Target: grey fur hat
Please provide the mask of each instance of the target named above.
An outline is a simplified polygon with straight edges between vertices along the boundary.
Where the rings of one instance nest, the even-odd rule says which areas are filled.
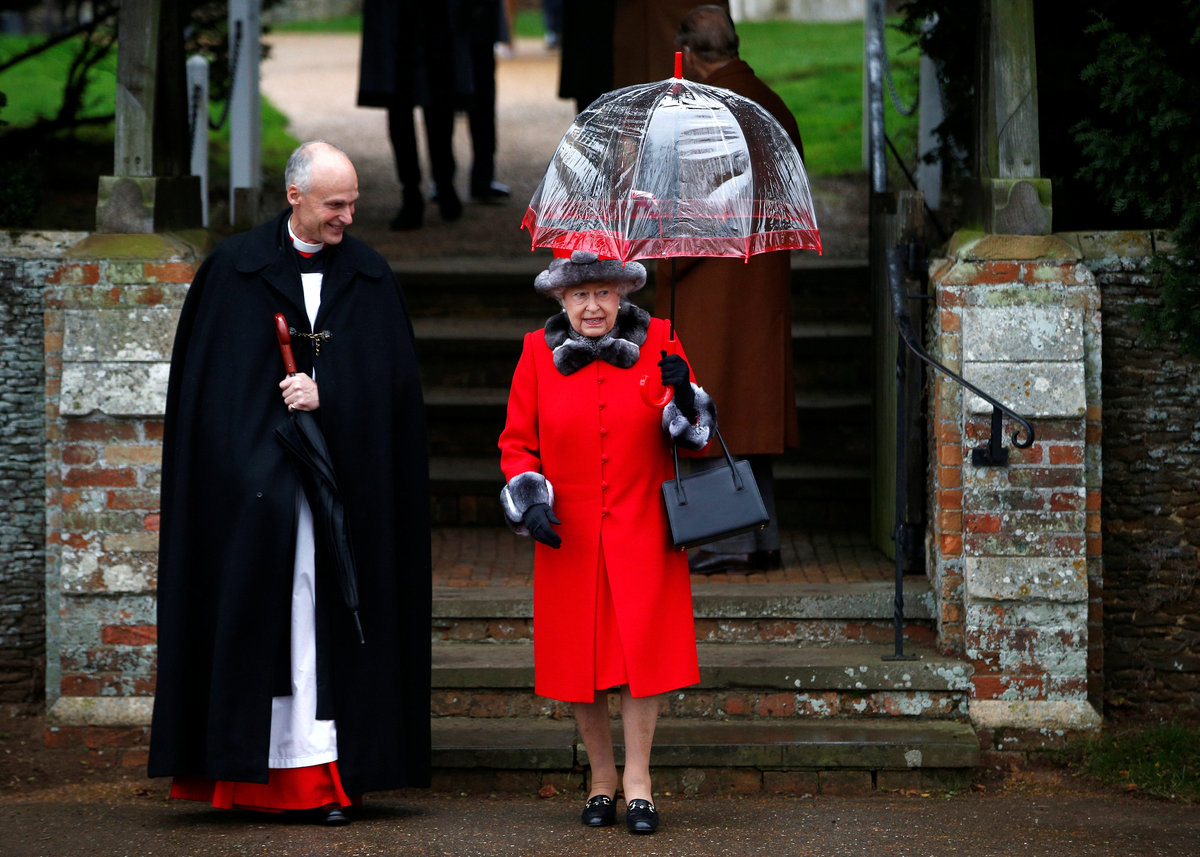
[[[585,283],[595,282],[611,284],[621,298],[643,287],[646,280],[646,269],[638,262],[623,263],[617,260],[599,260],[597,253],[575,249],[569,258],[556,258],[536,277],[534,285],[538,293],[551,298],[560,299],[563,290]]]

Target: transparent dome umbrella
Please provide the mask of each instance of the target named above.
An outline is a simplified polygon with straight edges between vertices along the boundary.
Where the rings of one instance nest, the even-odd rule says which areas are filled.
[[[530,202],[521,226],[531,232],[533,246],[564,251],[582,249],[620,260],[687,256],[744,257],[768,251],[821,248],[808,178],[799,154],[782,126],[759,104],[727,90],[676,78],[605,93],[582,112],[564,134]]]
[[[810,249],[820,252],[821,245],[808,178],[801,157],[783,127],[760,104],[727,90],[682,79],[678,53],[674,78],[607,92],[582,111],[564,134],[528,206],[521,226],[530,231],[533,247],[551,248],[560,253],[579,249],[620,260],[684,257],[743,257],[771,251]],[[671,315],[673,339],[674,289],[672,276]]]

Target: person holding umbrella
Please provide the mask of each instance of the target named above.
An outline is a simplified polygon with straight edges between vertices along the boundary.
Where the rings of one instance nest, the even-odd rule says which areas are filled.
[[[658,265],[655,312],[666,314],[669,296],[677,296],[675,323],[693,344],[693,365],[728,412],[721,431],[733,453],[750,461],[771,520],[767,528],[715,542],[691,553],[691,570],[696,573],[764,571],[781,567],[781,539],[774,501],[772,457],[800,444],[793,375],[790,252],[777,251],[758,254],[747,259],[682,257]],[[679,24],[675,43],[681,48],[684,78],[728,90],[756,102],[778,122],[803,160],[803,147],[797,123],[782,99],[757,77],[749,65],[739,58],[739,38],[729,14],[722,6],[708,5],[691,9]]]
[[[187,293],[176,333],[166,405],[158,582],[158,667],[148,774],[173,777],[172,796],[229,808],[306,811],[325,824],[346,824],[345,808],[364,792],[427,785],[430,779],[430,535],[424,411],[411,325],[399,286],[382,256],[348,234],[358,195],[357,175],[347,155],[331,144],[314,140],[299,147],[286,164],[287,209],[269,222],[225,241],[204,261]]]
[[[673,475],[672,442],[684,450],[703,451],[714,432],[717,417],[710,397],[695,383],[679,343],[668,356],[669,325],[630,302],[626,296],[645,285],[645,270],[640,263],[600,259],[595,253],[578,250],[556,259],[535,280],[535,289],[563,307],[539,330],[526,334],[511,386],[506,424],[498,442],[506,483],[500,495],[505,515],[514,532],[535,538],[534,618],[535,692],[571,704],[591,765],[591,787],[581,820],[590,827],[615,824],[618,786],[625,796],[627,829],[635,833],[653,833],[660,823],[652,798],[649,760],[662,693],[699,682],[690,585],[685,552],[672,550],[660,485]],[[619,693],[625,740],[625,766],[618,782],[609,722],[608,693]],[[675,394],[665,406],[647,407],[639,390],[643,377],[658,379]]]

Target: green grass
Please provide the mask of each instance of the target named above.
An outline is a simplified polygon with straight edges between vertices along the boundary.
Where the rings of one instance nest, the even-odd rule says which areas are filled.
[[[40,56],[0,74],[0,91],[8,95],[8,105],[0,111],[0,116],[11,128],[25,128],[33,125],[38,119],[51,117],[61,102],[61,88],[74,47],[71,43],[64,43]],[[298,142],[286,132],[287,118],[266,99],[262,98],[262,162],[270,180],[278,173],[281,181],[283,163]],[[114,108],[116,56],[114,51],[93,72],[86,99],[85,117],[98,117],[113,113]],[[228,174],[229,150],[229,127],[227,122],[222,128],[209,134],[210,177],[218,182]],[[113,125],[111,121],[105,125],[82,128],[75,137],[84,142],[112,145]],[[10,56],[25,48],[33,39],[29,37],[0,36],[0,57]],[[210,115],[215,121],[222,112],[222,103],[210,103]]]
[[[807,23],[787,21],[743,22],[738,28],[741,39],[741,56],[783,99],[797,119],[805,147],[806,164],[812,176],[833,175],[862,171],[863,103],[863,28],[861,22],[833,23]],[[904,50],[908,37],[889,29],[886,42],[897,90],[905,107],[911,106],[917,93],[917,53]],[[917,116],[901,117],[895,110],[889,97],[885,96],[885,125],[889,136],[903,155],[910,170],[915,164]],[[889,170],[893,162],[889,154]]]
[[[15,127],[28,127],[41,118],[50,118],[58,111],[62,97],[62,85],[66,78],[71,61],[77,48],[75,42],[65,42],[0,74],[0,91],[8,95],[8,104],[0,113],[0,118]],[[92,83],[85,99],[84,117],[101,116],[112,112],[116,73],[116,52],[112,51],[93,71]],[[31,36],[6,36],[0,36],[0,59],[6,60],[42,39]]]
[[[1066,751],[1065,761],[1078,766],[1089,775],[1105,783],[1144,793],[1179,801],[1200,802],[1200,729],[1168,722],[1117,734],[1106,732],[1097,738],[1078,742]]]

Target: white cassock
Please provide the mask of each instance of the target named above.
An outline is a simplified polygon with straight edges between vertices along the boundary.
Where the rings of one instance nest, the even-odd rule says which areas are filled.
[[[317,695],[315,605],[315,546],[312,511],[302,490],[297,489],[297,520],[291,613],[291,695],[273,698],[269,755],[269,768],[298,768],[328,763],[337,760],[336,726],[333,720],[320,721],[316,719]],[[301,274],[306,311],[312,327],[320,305],[322,273]],[[308,245],[292,235],[289,221],[289,233],[297,249],[306,252],[318,252],[324,245]]]

